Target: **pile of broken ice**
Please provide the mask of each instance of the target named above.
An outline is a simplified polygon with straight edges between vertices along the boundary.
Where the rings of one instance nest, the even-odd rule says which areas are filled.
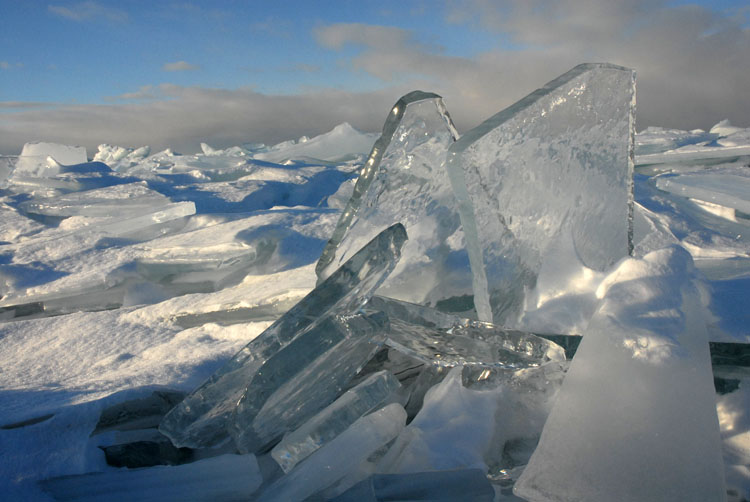
[[[324,500],[511,500],[515,495],[533,501],[622,500],[723,500],[726,496],[705,315],[690,255],[679,247],[665,248],[641,259],[627,258],[633,249],[633,159],[635,72],[606,63],[578,66],[460,137],[438,95],[416,91],[402,97],[392,109],[317,265],[318,286],[165,415],[158,428],[175,447],[202,450],[204,457],[233,450],[259,461],[250,464],[253,497],[262,501]],[[527,329],[534,321],[523,314],[576,274],[597,274],[615,268],[623,280],[599,286],[596,301],[582,308],[590,318],[575,357],[569,362],[562,346]],[[119,238],[144,225],[129,222],[151,217],[154,232],[190,211],[189,203],[171,203],[136,182],[111,201],[122,213],[114,223],[97,226],[95,238]],[[220,263],[201,261],[188,251],[182,257],[173,255],[141,264],[106,291],[121,305],[128,280],[168,276],[170,262],[187,261],[194,277]],[[62,190],[65,183],[91,186],[108,173],[98,164],[77,161],[79,171],[63,180],[64,167],[41,161],[27,168],[37,176],[56,175],[38,190]],[[67,204],[83,205],[74,193],[43,202],[29,202],[24,210],[42,217],[65,214]],[[257,250],[229,249],[220,262],[229,277],[233,269],[225,263],[256,259]],[[106,187],[85,192],[95,217],[109,195]],[[9,186],[31,183],[18,165]],[[679,186],[696,194],[700,189],[684,178]]]

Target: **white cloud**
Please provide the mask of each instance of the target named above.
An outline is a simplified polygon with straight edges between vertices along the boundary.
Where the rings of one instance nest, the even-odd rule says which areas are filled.
[[[453,4],[448,18],[468,30],[483,29],[510,38],[512,48],[497,48],[472,57],[448,56],[438,48],[417,43],[412,33],[399,28],[356,24],[336,24],[317,28],[315,38],[324,47],[339,50],[348,45],[361,47],[361,51],[349,61],[352,69],[366,72],[386,82],[409,82],[412,87],[422,86],[443,96],[460,129],[471,127],[488,116],[490,111],[498,111],[581,62],[607,61],[636,69],[638,76],[638,126],[659,125],[689,129],[699,127],[706,128],[728,116],[733,123],[746,124],[750,115],[750,104],[744,90],[750,88],[750,32],[742,16],[731,16],[694,6],[671,6],[667,3],[636,0],[601,2],[594,0],[563,0],[556,2],[541,0],[513,0],[502,2],[487,0],[469,0]]]
[[[51,107],[56,105],[54,103],[38,102],[13,101],[0,101],[0,109],[21,109],[38,108]]]
[[[80,22],[92,20],[106,20],[112,22],[128,22],[129,16],[126,11],[112,7],[107,6],[103,6],[96,2],[92,1],[86,1],[73,4],[66,5],[48,5],[48,11],[56,15],[75,21]]]
[[[156,99],[160,96],[158,91],[153,85],[146,85],[140,87],[137,91],[125,93],[115,96],[104,97],[107,101],[130,100],[145,100]]]
[[[162,66],[162,70],[171,72],[182,71],[187,71],[198,70],[200,67],[196,65],[180,60],[182,61],[170,62],[166,63]]]

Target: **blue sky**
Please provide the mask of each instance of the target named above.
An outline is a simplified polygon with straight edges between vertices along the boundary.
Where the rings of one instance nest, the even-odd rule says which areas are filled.
[[[17,153],[24,141],[47,140],[85,144],[89,149],[102,142],[195,150],[201,139],[220,147],[251,141],[275,142],[304,134],[318,134],[345,120],[364,130],[379,130],[388,107],[407,91],[418,88],[442,94],[460,129],[469,128],[578,63],[588,61],[608,61],[636,68],[639,78],[639,130],[649,124],[685,128],[707,127],[724,117],[747,127],[750,117],[747,90],[750,86],[750,8],[745,1],[686,2],[565,0],[554,2],[531,0],[266,2],[262,1],[162,2],[130,1],[0,0],[0,153]]]

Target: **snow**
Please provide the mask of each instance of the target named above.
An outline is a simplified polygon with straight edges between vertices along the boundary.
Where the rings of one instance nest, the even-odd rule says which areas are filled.
[[[358,132],[344,123],[324,136],[267,147],[239,146],[219,151],[205,144],[202,154],[150,153],[149,149],[101,145],[94,159],[112,170],[87,162],[85,150],[61,145],[29,144],[21,157],[0,158],[0,169],[9,172],[0,195],[0,401],[0,491],[6,500],[52,500],[38,482],[61,476],[100,472],[117,494],[144,475],[162,500],[192,475],[190,469],[154,468],[132,472],[108,466],[98,445],[105,439],[91,435],[103,408],[150,394],[155,389],[193,390],[316,285],[315,264],[351,192],[356,175],[377,136]],[[623,379],[601,380],[614,389],[627,388],[628,382],[649,380],[663,396],[661,372],[670,360],[686,366],[692,359],[679,352],[686,335],[679,329],[697,322],[690,312],[707,308],[703,336],[715,341],[750,343],[750,221],[746,209],[750,171],[750,131],[722,122],[708,132],[647,129],[636,137],[634,256],[600,272],[563,260],[548,264],[523,309],[520,324],[537,332],[584,334],[580,367],[598,367],[633,360],[652,369]],[[497,415],[505,402],[511,410],[533,410],[531,424],[512,414],[496,419],[508,427],[508,436],[528,437],[540,432],[558,386],[534,401],[522,392],[463,389],[455,374],[428,394],[424,414],[403,430],[398,441],[410,443],[394,470],[495,466],[481,446],[505,440],[482,418]],[[750,378],[742,373],[738,389],[720,396],[701,388],[701,424],[706,424],[706,402],[716,406],[728,500],[750,499]],[[128,220],[126,212],[104,215],[96,211],[137,187],[169,206],[183,208],[166,221]],[[676,435],[687,434],[681,415],[694,395],[691,389],[682,400],[676,395],[662,397],[666,412],[654,418],[675,425]],[[88,208],[56,222],[33,215],[24,200],[58,209],[84,202]],[[579,426],[598,423],[607,406],[578,407],[572,399],[568,417],[586,416]],[[203,478],[223,469],[222,460],[241,469],[232,459],[217,458],[214,464],[191,463]],[[399,434],[401,410],[392,421],[383,421],[383,442]],[[686,194],[661,190],[670,179],[692,189]],[[690,306],[669,295],[669,291],[689,291]],[[690,197],[733,209],[732,214],[693,201]],[[720,460],[707,456],[699,460],[715,470]],[[353,433],[338,442],[364,458],[349,442]],[[621,344],[602,335],[611,326]],[[317,477],[312,462],[301,475]],[[595,431],[610,444],[606,426]],[[349,486],[369,475],[364,472],[350,479]],[[580,375],[575,359],[568,376]],[[585,349],[598,343],[611,352]],[[653,445],[675,448],[663,438]],[[441,394],[452,395],[455,401],[438,401]],[[456,416],[456,422],[445,423],[442,415]],[[34,309],[33,302],[42,302],[47,310]],[[299,493],[311,493],[303,482]]]

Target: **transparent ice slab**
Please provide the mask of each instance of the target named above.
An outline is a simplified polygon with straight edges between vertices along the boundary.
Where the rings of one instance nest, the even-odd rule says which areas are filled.
[[[383,231],[334,273],[260,335],[252,341],[219,370],[168,414],[160,425],[160,429],[177,446],[203,447],[218,443],[226,439],[228,421],[245,390],[265,361],[308,331],[314,329],[328,314],[352,312],[359,308],[382,282],[395,265],[407,236],[403,225],[397,224]]]
[[[538,366],[551,361],[565,361],[565,352],[563,348],[551,341],[530,333],[463,318],[426,307],[375,295],[367,304],[366,309],[380,310],[390,316],[386,344],[418,361],[437,366],[451,367],[460,365],[471,366],[501,367],[515,369]]]
[[[37,215],[61,217],[79,216],[96,217],[109,217],[119,219],[156,210],[171,204],[170,199],[159,193],[149,189],[144,182],[139,182],[71,193],[48,199],[23,201],[19,206],[20,210]]]
[[[354,470],[372,454],[392,440],[402,431],[406,420],[406,413],[400,405],[394,403],[357,420],[354,424],[332,441],[312,454],[288,474],[270,485],[259,497],[258,501],[302,500],[328,487]]]
[[[495,500],[495,492],[484,471],[477,469],[462,469],[458,470],[445,470],[403,474],[376,474],[357,484],[330,502],[383,502],[396,500],[403,501],[455,501],[459,500],[467,502],[491,502]]]
[[[581,341],[544,428],[539,444],[515,487],[516,494],[528,500],[548,501],[653,500],[725,500],[722,454],[706,327],[706,314],[694,281],[695,273],[689,253],[680,248],[674,247],[650,253],[642,260],[625,260],[615,273],[630,278],[602,285],[604,296]]]
[[[465,320],[447,329],[429,328],[395,319],[390,319],[386,344],[419,360],[429,364],[448,367],[461,366],[493,366],[517,369],[539,366],[548,362],[565,360],[564,349],[550,341],[530,333],[507,329],[487,323]]]
[[[389,372],[385,370],[371,375],[356,386],[350,389],[328,406],[297,429],[284,436],[281,442],[272,449],[271,455],[285,472],[289,472],[296,464],[333,439],[345,430],[359,418],[377,407],[401,387],[397,379]]]
[[[244,453],[260,451],[286,433],[294,430],[336,398],[351,379],[380,348],[385,335],[386,316],[378,313],[367,316],[358,314],[345,316],[333,315],[317,322],[285,347],[266,359],[248,386],[238,403],[229,424],[229,430],[239,451]]]
[[[379,294],[407,301],[426,304],[449,303],[451,298],[471,295],[471,279],[457,205],[444,164],[448,147],[453,144],[458,135],[440,97],[431,93],[415,91],[402,97],[392,109],[384,125],[383,130],[360,174],[351,197],[316,267],[319,278],[324,279],[376,234],[396,222],[404,224],[411,238],[404,248],[399,264],[380,289]]]
[[[480,320],[511,326],[524,302],[525,292],[534,287],[538,273],[551,247],[562,238],[572,238],[575,255],[570,260],[596,270],[605,270],[627,254],[631,247],[632,188],[635,80],[632,70],[608,64],[584,64],[576,67],[465,134],[449,148],[447,166],[459,205],[474,282],[474,302]]]

